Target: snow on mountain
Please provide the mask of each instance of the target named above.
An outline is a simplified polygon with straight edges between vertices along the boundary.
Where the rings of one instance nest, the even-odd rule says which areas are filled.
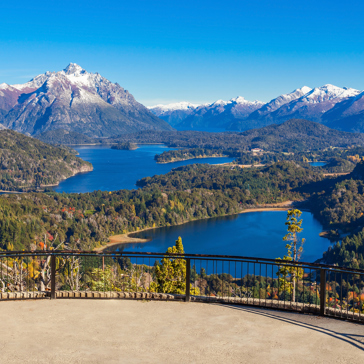
[[[245,97],[239,96],[235,98],[230,99],[228,103],[234,103],[234,102],[238,104],[258,105],[260,106],[264,105],[264,103],[260,101],[257,100],[253,101],[249,101],[244,98]]]
[[[110,136],[127,132],[132,132],[149,129],[156,130],[172,130],[169,125],[154,115],[145,107],[136,101],[130,93],[119,85],[111,82],[97,73],[90,73],[75,63],[71,63],[64,70],[57,72],[47,72],[34,78],[25,84],[11,86],[17,93],[17,101],[10,110],[2,112],[2,122],[5,126],[24,133],[35,135],[48,130],[61,129],[70,130],[86,134],[90,136]]]
[[[239,118],[244,118],[254,111],[262,106],[264,102],[256,101],[248,101],[243,97],[239,96],[226,101],[222,100],[218,100],[210,104],[200,105],[193,113],[176,126],[179,128],[184,129],[197,129],[220,128],[225,128],[227,124],[231,122],[232,119]]]
[[[301,96],[300,101],[310,103],[320,103],[331,100],[338,99],[338,98],[342,99],[358,95],[361,91],[354,89],[345,87],[341,88],[330,84],[326,84],[326,85],[313,89],[302,97]]]
[[[253,114],[250,117],[250,119],[255,119],[259,118],[264,115],[266,115],[278,109],[282,106],[288,103],[301,97],[311,91],[311,88],[307,87],[308,86],[304,86],[301,88],[296,89],[290,93],[281,95],[267,103],[258,110]]]
[[[199,104],[194,104],[189,102],[185,102],[184,101],[175,103],[167,104],[159,104],[154,106],[148,107],[151,110],[158,110],[158,112],[165,112],[179,110],[183,110],[194,109],[201,105]]]
[[[11,87],[15,88],[24,93],[28,93],[33,91],[41,87],[48,78],[55,74],[55,72],[46,72],[46,73],[38,75],[28,82],[23,84],[16,84]]]
[[[17,102],[19,96],[21,92],[17,89],[5,83],[1,83],[0,86],[0,121],[1,121],[3,117]]]
[[[200,106],[199,104],[195,104],[188,102],[177,102],[179,103],[164,104],[166,105],[160,104],[156,105],[148,108],[153,114],[169,123],[172,126],[176,125],[194,112],[196,108]]]
[[[271,114],[271,118],[275,120],[276,124],[292,118],[301,118],[322,123],[322,118],[323,114],[330,110],[338,103],[351,97],[355,97],[361,91],[345,87],[343,88],[328,84],[323,86],[313,89],[301,97],[284,105]]]

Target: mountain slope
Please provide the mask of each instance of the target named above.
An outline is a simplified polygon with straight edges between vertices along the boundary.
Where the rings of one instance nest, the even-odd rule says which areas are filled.
[[[244,98],[240,96],[227,101],[219,100],[211,104],[201,106],[195,109],[194,113],[187,117],[180,123],[176,127],[180,129],[219,128],[225,128],[228,123],[237,118],[245,118],[254,111],[262,107],[263,103],[259,101],[254,101],[252,102],[244,99]]]
[[[51,144],[72,145],[81,144],[79,145],[86,144],[97,144],[98,142],[97,140],[76,132],[69,131],[62,129],[55,130],[50,130],[43,133],[37,135],[36,138],[41,141],[45,143]]]
[[[193,114],[197,107],[201,106],[200,105],[187,102],[180,102],[164,105],[160,104],[148,108],[153,114],[162,119],[172,126],[176,125],[182,121],[187,117],[192,114]]]
[[[2,123],[9,128],[32,135],[36,135],[48,130],[64,129],[81,133],[90,136],[111,136],[118,134],[150,129],[155,130],[168,130],[172,129],[166,122],[156,117],[145,107],[136,101],[132,95],[116,83],[114,84],[97,73],[89,73],[77,65],[71,63],[67,68],[59,72],[48,72],[35,78],[26,84],[11,86],[20,93],[15,105],[3,116]]]
[[[92,170],[92,165],[77,157],[68,150],[46,144],[38,140],[21,134],[11,130],[2,130],[0,133],[0,190],[15,191],[33,189],[45,185],[56,184],[62,180],[72,176],[76,173],[90,171]]]
[[[19,96],[20,96],[21,92],[17,89],[11,86],[4,83],[0,84],[0,122],[2,119],[2,117],[8,113],[14,105],[16,105]]]
[[[311,89],[305,86],[292,92],[291,94],[283,95],[273,100],[265,105],[260,109],[249,115],[248,118],[236,121],[228,126],[228,130],[246,130],[255,127],[260,127],[271,124],[278,124],[293,118],[300,118],[323,123],[333,120],[333,115],[329,113],[336,105],[357,97],[361,91],[345,87],[342,88],[328,84],[317,88]]]
[[[353,145],[360,146],[364,146],[364,134],[358,133],[350,133],[332,129],[319,123],[301,119],[292,119],[280,124],[273,124],[262,128],[249,130],[239,134],[253,147],[258,147],[267,150],[282,150],[284,147],[287,151],[300,150],[305,150],[324,149],[330,147],[347,147]]]

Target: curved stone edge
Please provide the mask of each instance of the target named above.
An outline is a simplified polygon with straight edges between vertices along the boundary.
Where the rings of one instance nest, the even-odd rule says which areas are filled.
[[[266,308],[299,312],[320,315],[320,306],[318,305],[286,301],[254,298],[228,297],[192,296],[190,298],[190,302],[213,303],[228,304],[252,306]],[[56,299],[121,299],[144,300],[172,300],[185,301],[185,295],[160,293],[142,292],[122,292],[108,291],[104,292],[100,291],[56,291]],[[35,299],[49,299],[51,295],[51,291],[31,291],[29,292],[0,292],[0,301]],[[361,314],[332,307],[326,307],[326,317],[339,318],[357,322],[364,322],[364,314]]]

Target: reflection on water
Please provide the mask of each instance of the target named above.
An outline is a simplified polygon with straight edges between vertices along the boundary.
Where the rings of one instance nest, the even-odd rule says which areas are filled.
[[[286,211],[262,211],[196,221],[176,226],[159,228],[133,234],[134,237],[153,239],[148,243],[126,244],[112,247],[108,250],[140,251],[149,252],[165,252],[169,246],[173,245],[176,239],[181,235],[186,253],[233,255],[267,258],[282,258],[286,251],[282,238],[286,233],[285,221],[286,217]],[[306,238],[302,261],[312,262],[322,257],[322,253],[330,246],[329,240],[319,237],[322,228],[319,222],[315,220],[310,212],[302,212],[303,228],[302,237]]]

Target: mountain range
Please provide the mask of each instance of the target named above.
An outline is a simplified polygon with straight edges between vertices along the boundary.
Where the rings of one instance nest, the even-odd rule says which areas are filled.
[[[9,128],[32,136],[51,130],[63,129],[80,133],[93,137],[105,137],[143,130],[173,130],[170,125],[153,114],[144,106],[136,101],[132,95],[118,84],[111,82],[97,73],[90,73],[75,63],[70,63],[64,70],[57,72],[47,72],[37,76],[27,83],[15,85],[0,84],[0,122],[3,128]]]
[[[266,103],[259,101],[249,101],[240,96],[227,101],[221,100],[200,105],[184,102],[165,105],[158,105],[148,108],[137,102],[131,94],[117,83],[113,83],[97,73],[91,73],[74,63],[70,63],[64,70],[56,72],[46,72],[23,84],[8,85],[4,83],[0,84],[0,130],[8,128],[32,136],[38,136],[44,133],[60,130],[71,141],[70,132],[83,134],[82,139],[112,137],[121,134],[139,132],[145,130],[166,131],[175,129],[182,130],[218,130],[243,131],[266,126],[272,124],[280,124],[291,119],[305,119],[317,122],[338,130],[354,132],[364,132],[364,91],[329,84],[311,89],[305,86],[286,94],[281,95]]]
[[[258,101],[248,101],[241,97],[234,98],[228,101],[219,100],[213,103],[190,107],[187,112],[182,108],[178,108],[179,104],[165,105],[158,105],[158,107],[150,107],[151,111],[159,117],[165,120],[178,129],[190,129],[203,130],[207,128],[223,128],[227,130],[237,130],[242,131],[274,124],[280,124],[290,119],[305,119],[321,123],[335,129],[353,132],[364,132],[364,92],[355,89],[327,84],[323,86],[312,89],[306,86],[297,89],[290,93],[281,95],[266,103]],[[173,117],[178,114],[179,120]],[[159,110],[163,110],[162,114]]]

